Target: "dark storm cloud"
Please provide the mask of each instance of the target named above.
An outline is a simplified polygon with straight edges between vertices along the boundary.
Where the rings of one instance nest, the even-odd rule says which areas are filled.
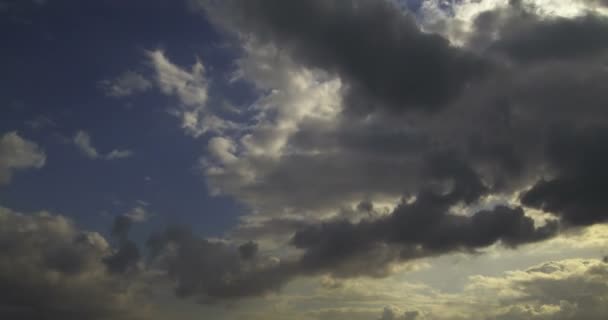
[[[522,244],[544,240],[555,235],[557,231],[557,222],[552,222],[542,227],[535,227],[532,219],[525,216],[522,209],[499,206],[491,210],[482,210],[470,216],[452,214],[448,212],[450,205],[454,203],[450,197],[430,193],[420,194],[416,201],[410,204],[402,204],[389,216],[374,220],[364,220],[358,223],[343,221],[333,221],[309,227],[297,232],[293,238],[293,245],[306,251],[299,262],[304,269],[331,273],[335,276],[350,276],[366,274],[372,274],[391,263],[438,255],[449,252],[473,252],[499,242],[508,247],[515,247]],[[369,259],[369,254],[388,246],[395,249],[383,260],[377,261],[375,266]]]
[[[483,75],[489,68],[488,62],[464,50],[451,46],[447,40],[439,36],[421,32],[412,17],[402,11],[391,1],[358,0],[354,1],[326,0],[300,1],[255,0],[251,1],[224,1],[220,4],[202,0],[213,20],[218,13],[229,21],[229,28],[237,28],[238,32],[254,37],[264,43],[269,42],[288,52],[298,61],[312,68],[319,68],[339,75],[347,84],[347,97],[350,107],[358,107],[366,110],[382,106],[395,110],[413,109],[430,110],[438,109],[455,97],[471,82]]]
[[[515,60],[525,62],[544,61],[554,59],[568,59],[589,57],[605,51],[608,47],[608,21],[606,17],[589,14],[581,17],[571,18],[543,18],[524,12],[519,12],[506,19],[501,27],[492,26],[500,21],[499,16],[492,11],[476,19],[479,26],[485,28],[485,32],[497,31],[499,40],[491,44],[490,49],[503,53]]]
[[[546,151],[550,162],[556,170],[555,177],[540,181],[522,196],[523,204],[557,214],[566,222],[573,225],[590,225],[604,222],[608,220],[608,200],[604,193],[608,188],[608,169],[606,165],[608,161],[608,126],[581,129],[557,128],[552,135]]]

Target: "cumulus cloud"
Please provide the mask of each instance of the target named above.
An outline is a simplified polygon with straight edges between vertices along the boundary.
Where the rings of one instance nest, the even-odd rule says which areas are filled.
[[[90,135],[86,132],[81,130],[76,133],[73,139],[73,142],[84,155],[91,159],[95,159],[114,160],[127,158],[132,156],[133,152],[129,150],[121,150],[115,149],[106,154],[99,153],[97,149],[93,146]]]
[[[133,286],[107,274],[102,259],[111,253],[111,248],[104,238],[98,233],[80,230],[66,218],[44,212],[26,215],[4,208],[0,208],[0,255],[0,317],[10,319],[149,319],[146,306],[135,299]]]
[[[551,238],[561,230],[605,222],[605,205],[599,195],[605,180],[604,152],[600,151],[608,121],[605,111],[606,95],[605,42],[601,36],[608,30],[606,17],[594,11],[569,15],[564,5],[556,15],[536,1],[484,1],[474,10],[469,7],[469,23],[458,43],[415,23],[413,17],[396,7],[394,1],[316,1],[295,4],[276,1],[196,1],[215,24],[230,35],[243,51],[233,79],[250,83],[261,93],[252,106],[255,121],[242,124],[247,130],[212,137],[202,164],[213,193],[231,195],[248,205],[255,214],[231,234],[257,236],[281,233],[299,253],[294,274],[330,273],[337,276],[384,275],[393,263],[453,252],[473,252],[498,242],[510,247]],[[543,210],[549,217],[536,223],[527,212],[531,209]],[[397,208],[380,215],[375,214],[376,203],[388,203]],[[478,206],[491,196],[503,200],[480,210]],[[465,214],[454,213],[454,207],[464,207]]]
[[[363,109],[385,107],[398,110],[407,108],[432,110],[439,108],[459,93],[470,82],[483,75],[489,66],[487,62],[471,53],[451,46],[444,38],[421,32],[413,17],[402,11],[391,1],[311,1],[291,3],[280,1],[227,1],[216,7],[212,1],[203,2],[212,20],[218,12],[228,11],[228,22],[224,20],[219,23],[235,29],[244,36],[255,36],[261,41],[274,43],[304,65],[338,74],[345,83],[346,98],[350,108],[359,107]],[[316,24],[309,24],[309,17],[315,17]]]
[[[606,73],[595,67],[602,62],[594,51],[586,49],[584,42],[601,50],[601,43],[587,37],[578,37],[581,44],[565,50],[580,50],[584,57],[573,51],[564,52],[555,45],[568,42],[555,38],[562,28],[603,28],[603,17],[545,18],[521,8],[503,7],[477,15],[473,37],[492,30],[493,20],[500,20],[497,38],[492,38],[487,55],[498,65],[481,80],[466,86],[475,90],[465,91],[442,104],[445,108],[430,116],[411,114],[404,116],[388,116],[380,111],[362,117],[347,110],[352,107],[344,88],[349,86],[350,77],[329,67],[310,65],[304,55],[316,59],[316,54],[300,48],[298,41],[317,41],[306,29],[300,29],[291,42],[282,39],[283,28],[276,27],[270,3],[255,3],[241,7],[234,3],[219,7],[205,4],[219,24],[239,33],[247,33],[251,24],[258,26],[261,31],[242,41],[246,56],[239,61],[239,76],[269,93],[255,104],[259,108],[258,123],[242,137],[217,137],[210,143],[211,163],[207,170],[211,184],[219,192],[234,194],[262,212],[305,209],[316,210],[357,203],[363,198],[392,198],[419,193],[421,185],[432,179],[444,184],[456,178],[457,170],[443,174],[451,161],[428,165],[429,159],[440,157],[450,159],[469,175],[478,177],[484,187],[496,192],[526,189],[530,174],[550,161],[537,147],[548,144],[550,127],[558,124],[567,126],[575,119],[601,122],[602,80]],[[338,4],[307,4],[310,10],[297,10],[298,14],[311,11],[341,19],[371,3],[357,0],[352,8],[338,12]],[[368,14],[379,20],[384,16],[372,9],[352,19],[364,25]],[[522,54],[539,56],[533,65],[520,65]],[[362,41],[358,52],[370,52],[370,61],[377,53]],[[499,51],[510,60],[506,65],[496,61],[492,54]],[[336,49],[329,44],[316,43],[320,51]],[[541,134],[534,130],[538,119],[544,119]],[[571,107],[581,101],[588,113]],[[516,41],[530,44],[536,48],[520,48]],[[241,14],[252,20],[242,27]],[[529,42],[523,38],[533,35],[539,40]],[[298,19],[285,19],[286,23],[297,24]],[[507,15],[504,21],[493,16]],[[306,104],[301,103],[300,96],[306,97]],[[532,50],[536,53],[525,53],[521,50]],[[412,82],[420,79],[412,74]],[[412,92],[403,85],[403,92]],[[292,11],[284,9],[287,17]]]
[[[193,234],[190,229],[178,227],[170,227],[163,232],[152,235],[147,243],[153,258],[152,265],[166,271],[169,277],[175,281],[176,285],[175,292],[179,297],[197,297],[201,302],[210,303],[228,299],[237,299],[261,295],[277,291],[289,280],[293,278],[296,274],[291,263],[282,262],[278,259],[268,256],[258,256],[255,243],[247,243],[238,247],[218,241],[209,240]]]
[[[489,319],[602,319],[608,311],[605,304],[605,300],[608,296],[608,288],[606,284],[608,265],[599,260],[591,260],[574,259],[560,261],[548,262],[532,267],[526,270],[509,272],[503,277],[495,277],[473,276],[466,290],[482,294],[487,294],[498,299],[500,306]]]
[[[170,229],[151,238],[149,244],[156,262],[175,280],[179,296],[199,296],[203,301],[254,296],[270,292],[301,276],[328,274],[334,277],[387,276],[396,264],[456,252],[475,253],[496,244],[511,248],[552,238],[562,231],[606,222],[606,204],[601,195],[606,179],[605,131],[608,127],[606,112],[608,75],[605,65],[607,18],[595,9],[570,14],[562,1],[554,13],[539,1],[502,1],[460,2],[447,9],[437,2],[425,1],[422,14],[435,14],[440,21],[418,21],[392,0],[316,1],[289,3],[282,1],[218,1],[196,0],[209,19],[243,51],[231,81],[245,81],[260,94],[250,107],[251,117],[238,123],[221,118],[209,105],[211,82],[200,59],[190,69],[174,64],[162,50],[146,52],[155,73],[154,82],[162,93],[178,101],[172,112],[182,120],[182,128],[192,136],[211,135],[201,165],[212,193],[230,195],[246,205],[253,213],[227,235],[241,244],[203,239],[186,230]],[[282,259],[265,255],[260,241],[287,241]],[[101,157],[84,134],[76,142],[91,159]],[[134,218],[125,214],[117,236],[122,240]],[[590,1],[579,1],[577,6],[589,5]]]
[[[9,183],[14,171],[22,170],[30,168],[39,168],[43,167],[46,161],[46,156],[43,150],[35,143],[21,137],[18,133],[13,131],[6,133],[0,137],[0,185]]]

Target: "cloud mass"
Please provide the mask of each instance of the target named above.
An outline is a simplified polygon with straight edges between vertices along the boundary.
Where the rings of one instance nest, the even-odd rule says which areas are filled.
[[[83,32],[90,41],[62,41],[60,32],[51,28],[39,38],[73,53],[43,59],[54,62],[73,61],[75,66],[61,68],[84,78],[55,79],[54,64],[31,64],[40,74],[22,74],[32,57],[17,49],[7,56],[16,83],[27,79],[23,89],[10,87],[9,110],[0,123],[7,128],[0,135],[0,201],[26,214],[0,207],[0,319],[136,319],[453,320],[597,320],[606,318],[608,231],[608,54],[608,9],[606,0],[464,0],[460,1],[342,0],[188,0],[181,4],[130,2],[120,11],[103,1],[75,17],[113,22]],[[0,4],[0,11],[18,31],[45,26],[45,14],[66,5],[49,1],[45,6]],[[37,95],[31,95],[30,80],[47,92],[64,92],[61,99],[42,98],[62,108],[49,112],[35,109]],[[92,107],[123,102],[149,106],[108,111]],[[81,63],[87,52],[98,52],[99,65]],[[69,134],[69,149],[81,155],[61,151]],[[128,159],[119,166],[107,165],[110,160]],[[23,31],[14,39],[29,39]],[[71,89],[60,91],[55,82]],[[110,55],[111,65],[101,64]]]

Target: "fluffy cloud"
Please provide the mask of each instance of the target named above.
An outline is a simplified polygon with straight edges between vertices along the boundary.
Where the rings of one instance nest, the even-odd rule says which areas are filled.
[[[605,302],[608,297],[608,287],[606,283],[608,275],[608,265],[598,260],[586,260],[574,259],[544,263],[526,270],[509,272],[503,278],[493,277],[475,276],[466,290],[476,292],[476,294],[487,294],[498,299],[500,307],[496,310],[496,314],[487,319],[602,319],[608,311]]]
[[[161,50],[147,52],[159,91],[179,101],[172,112],[180,118],[185,132],[196,137],[209,133],[208,154],[201,160],[212,193],[232,195],[253,211],[230,235],[245,245],[205,240],[188,231],[171,229],[152,238],[150,245],[161,265],[176,282],[179,296],[198,296],[205,300],[248,297],[270,292],[301,276],[329,274],[335,277],[386,276],[396,264],[456,252],[476,252],[497,244],[511,248],[552,238],[561,231],[605,222],[608,217],[601,194],[606,178],[604,143],[608,122],[604,110],[607,102],[604,33],[608,32],[607,18],[595,10],[569,15],[564,5],[554,14],[538,1],[487,1],[455,4],[452,22],[441,5],[432,8],[440,21],[419,23],[393,1],[312,1],[287,4],[281,1],[202,1],[198,3],[213,23],[229,35],[242,50],[232,81],[244,81],[256,88],[260,97],[248,108],[252,116],[238,124],[225,119],[209,106],[210,83],[200,59],[189,69],[174,64]],[[287,241],[281,259],[265,255],[246,235],[262,241]],[[84,134],[77,143],[92,158],[100,157]],[[130,261],[136,251],[125,247],[121,262]],[[430,2],[424,2],[423,14],[429,14]],[[467,26],[454,27],[465,17]]]
[[[20,214],[5,208],[0,208],[0,258],[0,317],[10,319],[130,319],[149,319],[146,306],[136,301],[134,286],[116,277],[109,276],[101,260],[112,253],[112,249],[100,234],[80,230],[64,217],[43,212],[29,215]]]
[[[78,131],[73,138],[73,142],[79,149],[84,155],[91,159],[95,159],[114,160],[127,158],[132,156],[133,152],[129,150],[121,150],[115,149],[104,155],[99,153],[96,148],[92,144],[90,135],[84,131]]]
[[[276,1],[226,2],[198,1],[212,21],[234,37],[244,54],[237,62],[236,80],[251,83],[262,95],[252,106],[255,115],[242,131],[211,138],[203,165],[213,192],[231,195],[248,205],[254,213],[235,233],[264,234],[283,233],[301,255],[296,261],[298,274],[325,272],[337,275],[382,275],[394,262],[458,251],[475,251],[497,242],[512,246],[547,239],[573,226],[586,226],[606,222],[606,205],[597,191],[605,189],[605,155],[601,148],[608,123],[604,109],[606,101],[605,41],[600,38],[608,29],[605,17],[595,11],[567,16],[565,6],[559,14],[548,13],[540,2],[496,1],[469,11],[469,24],[459,43],[422,31],[410,15],[399,10],[392,1],[323,1],[289,4]],[[528,212],[534,209],[548,213],[544,221],[534,221]],[[394,206],[380,215],[372,209],[382,203]],[[479,210],[488,198],[515,199],[500,201]],[[371,210],[357,209],[359,203],[369,203]],[[319,22],[319,28],[307,23],[311,18]],[[464,207],[464,214],[454,212],[456,207]]]
[[[12,175],[15,170],[21,170],[31,168],[40,168],[44,166],[46,160],[46,156],[43,150],[35,143],[23,138],[16,132],[8,132],[0,137],[0,185],[9,183],[11,179]]]
[[[349,108],[373,109],[384,106],[396,109],[437,109],[458,94],[470,82],[483,75],[489,66],[487,62],[469,52],[453,47],[442,37],[421,32],[412,17],[402,11],[391,1],[311,1],[292,3],[280,1],[248,1],[244,3],[236,1],[225,1],[220,8],[208,4],[206,9],[212,12],[209,16],[213,18],[215,12],[229,11],[229,28],[235,28],[244,36],[256,36],[260,41],[276,43],[299,62],[311,68],[318,68],[338,74],[345,84],[346,98]],[[308,23],[309,17],[315,17],[315,25]]]
[[[161,233],[153,235],[147,243],[154,259],[153,264],[166,272],[176,283],[176,294],[181,297],[196,297],[202,302],[208,303],[228,299],[236,299],[257,296],[276,291],[296,275],[295,265],[289,262],[282,262],[278,259],[268,256],[257,255],[257,246],[253,243],[247,243],[237,247],[222,242],[208,240],[195,235],[189,229],[172,227]]]

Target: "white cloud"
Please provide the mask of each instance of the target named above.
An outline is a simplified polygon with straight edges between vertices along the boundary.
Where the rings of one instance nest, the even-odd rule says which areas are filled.
[[[22,138],[18,133],[13,131],[14,132],[9,132],[0,137],[0,185],[9,183],[11,179],[13,172],[17,170],[32,168],[40,168],[44,166],[46,160],[46,156],[43,150],[35,143]]]
[[[113,80],[104,80],[100,82],[100,86],[108,96],[116,97],[120,97],[129,96],[136,93],[140,92],[144,92],[152,87],[152,83],[142,75],[136,72],[132,71],[127,71]]]
[[[110,160],[127,158],[132,156],[133,154],[133,152],[129,150],[113,150],[104,157],[109,160]]]
[[[148,51],[147,55],[155,71],[155,82],[163,94],[177,98],[179,105],[170,109],[169,112],[181,120],[181,126],[187,134],[197,137],[209,132],[221,133],[226,131],[239,130],[237,124],[218,116],[208,107],[208,100],[209,82],[205,75],[205,69],[203,64],[200,59],[188,70],[181,67],[170,61],[163,51],[156,50],[154,51]]]
[[[191,71],[184,70],[167,59],[163,51],[157,50],[148,52],[148,56],[151,61],[156,72],[156,81],[163,93],[169,95],[173,95],[179,98],[182,103],[187,106],[204,106],[208,99],[207,88],[208,84],[204,76],[204,67],[202,62],[198,61],[193,65]]]
[[[121,150],[115,149],[106,154],[100,154],[97,150],[93,145],[91,141],[90,135],[86,132],[81,130],[77,132],[73,139],[73,142],[79,149],[84,155],[91,159],[97,159],[114,160],[127,158],[132,156],[133,152],[129,150]]]
[[[124,214],[125,216],[129,218],[134,222],[144,222],[149,219],[150,215],[150,213],[143,207],[148,205],[146,204],[148,203],[142,203],[141,202],[142,206],[137,206],[133,208]]]
[[[451,41],[454,45],[464,45],[467,41],[468,36],[473,32],[475,19],[483,12],[508,7],[510,2],[509,0],[473,0],[451,1],[450,10],[445,10],[446,1],[434,0],[427,0],[422,2],[420,14],[420,23],[424,29],[433,32],[437,32],[441,34]],[[599,14],[608,14],[607,10],[593,4],[593,1],[585,0],[521,0],[522,5],[530,9],[538,15],[546,17],[574,17],[583,15],[589,12],[595,12]]]
[[[208,145],[209,156],[203,160],[210,185],[215,193],[231,194],[249,204],[254,211],[269,213],[276,210],[272,192],[261,187],[257,192],[252,184],[266,181],[274,168],[281,165],[291,156],[301,154],[314,154],[318,152],[314,147],[308,148],[297,147],[289,142],[295,134],[310,129],[302,125],[307,124],[324,128],[331,128],[335,126],[342,108],[341,93],[342,86],[341,81],[324,73],[298,66],[273,46],[261,46],[254,43],[247,43],[243,45],[247,54],[238,61],[238,69],[235,73],[233,81],[248,81],[264,94],[251,106],[250,111],[255,114],[251,117],[253,124],[241,124],[243,130],[211,139]]]

